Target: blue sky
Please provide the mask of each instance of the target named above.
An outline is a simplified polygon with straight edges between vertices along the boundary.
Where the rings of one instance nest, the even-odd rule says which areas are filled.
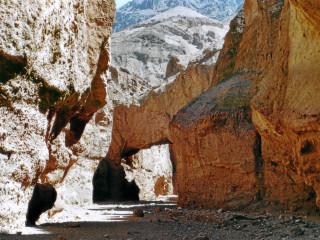
[[[116,0],[117,9],[118,8],[119,8],[131,0]]]

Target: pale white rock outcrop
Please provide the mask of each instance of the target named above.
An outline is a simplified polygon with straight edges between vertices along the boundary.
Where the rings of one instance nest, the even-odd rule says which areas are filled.
[[[134,180],[140,189],[139,196],[140,200],[156,200],[160,197],[164,195],[173,195],[172,174],[172,164],[170,158],[169,144],[163,144],[165,145],[154,146],[149,149],[141,150],[136,154],[132,156],[133,163],[133,167],[131,168],[124,164],[123,165],[126,173],[126,177],[129,181]]]
[[[50,0],[46,1],[20,0],[0,1],[0,166],[2,170],[0,174],[0,232],[16,232],[24,225],[28,202],[31,197],[33,187],[36,182],[48,182],[56,186],[62,205],[57,201],[58,208],[66,204],[77,204],[91,200],[91,194],[83,194],[79,197],[85,182],[91,181],[92,175],[97,164],[97,154],[93,153],[99,147],[95,135],[89,134],[93,132],[99,135],[102,131],[100,126],[107,123],[107,119],[96,122],[93,114],[104,105],[106,80],[100,75],[108,69],[109,59],[109,39],[115,13],[115,4],[113,0],[100,1],[70,0]],[[85,170],[85,179],[79,169]],[[90,127],[84,130],[89,121]],[[77,181],[82,178],[82,182]]]
[[[176,7],[160,14],[146,21],[139,23],[113,35],[111,39],[112,53],[111,65],[118,68],[122,67],[146,80],[152,87],[158,87],[163,83],[168,84],[168,79],[166,79],[167,68],[168,64],[172,57],[176,58],[178,63],[185,69],[188,65],[190,61],[193,61],[200,57],[208,48],[213,49],[221,49],[225,35],[228,31],[229,23],[223,23],[205,16],[191,9],[183,7]]]

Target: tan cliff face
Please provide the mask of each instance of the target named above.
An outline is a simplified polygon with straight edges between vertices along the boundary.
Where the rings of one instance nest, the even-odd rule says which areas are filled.
[[[171,140],[169,125],[172,118],[177,111],[210,86],[212,77],[213,68],[209,66],[196,63],[191,65],[186,71],[182,71],[176,78],[174,82],[165,86],[163,91],[160,86],[158,89],[151,91],[148,96],[143,98],[137,104],[134,100],[131,105],[127,102],[114,105],[113,116],[112,139],[104,161],[114,161],[119,165],[124,158],[128,164],[132,166],[140,163],[144,164],[157,157],[165,155],[167,159],[162,158],[162,162],[171,163],[165,151],[160,154],[157,153],[157,149],[150,150],[155,152],[155,156],[145,161],[138,158],[144,155],[143,153],[139,154],[132,158],[132,155],[136,154],[139,150],[150,148],[155,145],[169,144]],[[150,175],[146,174],[145,179],[141,178],[141,171],[135,176],[137,179],[137,184],[143,188],[150,189],[150,184],[144,184],[143,181],[147,181],[154,183],[151,189],[161,189],[155,186],[159,177],[163,176],[167,177],[165,182],[171,183],[168,172],[168,167],[163,168],[163,173],[157,173],[157,166],[162,166],[155,163],[154,168],[155,174]],[[105,195],[100,191],[95,191],[95,189],[101,189],[97,181],[93,184],[94,190],[94,199],[101,199],[96,195]],[[152,193],[144,194],[145,191],[141,191],[140,198],[149,197],[154,198]],[[132,179],[132,173],[137,171],[128,169],[128,178]],[[143,167],[136,167],[143,172]],[[98,166],[96,173],[101,171]],[[140,87],[134,86],[135,91]],[[97,179],[104,174],[97,175]],[[218,54],[215,50],[213,55]],[[113,81],[118,81],[116,77]],[[137,93],[133,91],[133,96]],[[149,177],[153,181],[148,181]],[[110,84],[114,84],[111,80]],[[159,145],[159,150],[162,149]],[[149,167],[143,166],[147,169]]]
[[[222,207],[232,209],[240,209],[261,198],[260,187],[260,175],[262,169],[258,167],[262,160],[258,149],[260,139],[251,121],[251,111],[249,107],[250,95],[252,88],[252,82],[245,79],[243,75],[235,75],[209,89],[179,111],[171,123],[170,127],[173,141],[172,148],[172,157],[175,167],[174,181],[176,190],[179,196],[179,205],[197,207]]]
[[[179,196],[179,204],[193,206],[237,208],[268,207],[287,210],[307,209],[314,210],[317,172],[316,162],[317,156],[318,128],[316,123],[318,118],[318,97],[316,93],[319,71],[314,68],[319,59],[318,49],[319,40],[313,20],[308,21],[305,11],[306,4],[302,4],[304,9],[300,16],[298,7],[303,7],[298,2],[282,1],[264,1],[250,0],[245,2],[245,26],[241,28],[235,18],[231,23],[231,26],[215,68],[213,82],[223,81],[201,95],[190,104],[179,111],[171,126],[173,157],[176,167],[175,182]],[[233,78],[239,74],[251,84],[250,92],[240,94],[246,96],[248,105],[251,101],[252,115],[250,110],[246,115],[248,120],[244,122],[241,118],[236,120],[232,116],[242,109],[242,104],[232,92],[236,90],[232,86],[224,96],[214,93],[218,87],[226,83],[226,77]],[[235,104],[230,108],[230,102],[224,100],[230,94]],[[242,172],[243,166],[247,161],[246,175]],[[190,123],[190,117],[196,118],[196,123]],[[233,132],[242,132],[236,139]],[[227,109],[230,115],[220,115]],[[203,102],[209,95],[213,100]],[[228,126],[232,120],[233,131]],[[215,103],[222,100],[220,106]],[[204,110],[211,106],[210,111]],[[198,105],[198,110],[192,107]],[[200,198],[197,192],[202,193]]]
[[[90,129],[97,127],[91,119],[94,113],[105,104],[106,95],[105,84],[102,74],[108,69],[109,59],[108,40],[111,34],[111,29],[115,13],[115,1],[91,1],[73,0],[67,1],[53,0],[40,2],[28,1],[1,1],[0,6],[1,11],[0,22],[0,64],[0,165],[3,170],[0,176],[1,181],[4,185],[1,189],[1,228],[14,228],[23,224],[27,206],[27,202],[30,198],[34,184],[41,181],[51,183],[58,187],[63,187],[70,171],[75,173],[73,168],[79,169],[84,167],[81,163],[77,165],[78,160],[90,159],[88,152],[93,146],[93,140],[83,131],[90,120]],[[92,164],[87,162],[87,168],[91,168],[97,164],[94,160]],[[85,135],[84,140],[80,138]]]
[[[275,66],[274,71],[269,73],[262,82],[262,88],[252,101],[253,115],[253,121],[259,132],[260,132],[264,142],[266,157],[274,162],[283,166],[286,172],[293,172],[299,175],[302,180],[310,186],[312,186],[317,194],[317,206],[320,207],[319,202],[318,164],[319,156],[319,95],[320,73],[318,68],[320,57],[319,46],[320,42],[319,27],[319,16],[320,4],[313,1],[287,1],[284,8],[285,14],[282,19],[285,23],[278,33],[286,37],[286,42],[279,42],[279,47],[283,49],[286,53],[283,57],[278,57],[280,63]]]

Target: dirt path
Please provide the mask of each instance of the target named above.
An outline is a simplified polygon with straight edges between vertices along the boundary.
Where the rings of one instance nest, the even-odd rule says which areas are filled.
[[[237,212],[231,212],[219,210],[187,210],[177,209],[175,205],[170,205],[163,203],[154,203],[147,205],[141,205],[137,207],[144,209],[145,217],[136,217],[128,216],[137,206],[137,204],[127,203],[119,207],[115,208],[111,220],[110,217],[110,208],[104,208],[104,204],[95,209],[87,209],[91,211],[96,211],[97,216],[105,215],[109,222],[84,222],[50,223],[41,225],[36,228],[45,232],[48,234],[42,235],[0,235],[0,239],[53,239],[82,240],[92,239],[96,240],[103,239],[123,239],[127,240],[132,239],[157,239],[161,240],[176,239],[211,239],[215,240],[232,239],[271,239],[281,239],[285,240],[298,239],[320,239],[320,220],[315,218],[280,216],[272,216],[269,214],[248,214]]]

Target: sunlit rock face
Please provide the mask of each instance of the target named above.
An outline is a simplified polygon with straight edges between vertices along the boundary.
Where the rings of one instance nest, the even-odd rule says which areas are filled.
[[[317,195],[316,205],[320,208],[319,193],[319,157],[320,153],[319,148],[319,118],[320,110],[319,106],[320,72],[318,65],[320,58],[319,16],[320,6],[319,2],[315,1],[291,1],[286,1],[281,16],[281,23],[278,29],[279,36],[277,39],[278,46],[277,51],[273,52],[273,57],[275,64],[262,81],[260,90],[254,98],[252,102],[253,116],[253,121],[258,130],[261,134],[263,142],[263,152],[267,161],[276,165],[282,166],[285,172],[292,176],[299,175],[299,181],[303,180],[307,184],[313,188]],[[248,11],[255,11],[257,5],[248,6]],[[295,183],[297,177],[293,177],[290,181]]]
[[[320,27],[316,23],[317,14],[313,17],[309,16],[311,9],[307,10],[308,3],[299,3],[299,1],[269,1],[247,0],[244,5],[245,13],[242,25],[240,14],[232,22],[225,43],[215,67],[214,79],[220,83],[178,112],[172,123],[172,133],[173,151],[173,161],[176,165],[176,175],[174,182],[178,182],[179,201],[181,205],[214,206],[232,208],[241,208],[259,204],[263,207],[273,207],[277,209],[292,210],[306,209],[313,212],[315,208],[315,194],[318,190],[317,186],[318,130],[318,107],[319,97],[316,93],[319,73],[315,66],[319,59],[318,49],[319,39],[317,32]],[[232,87],[223,94],[218,89],[239,74],[247,81],[251,83],[251,89],[246,93]],[[252,111],[238,115],[243,106],[236,96],[240,93],[247,98]],[[191,145],[186,152],[181,150],[185,148],[181,142]],[[198,197],[196,191],[203,192],[203,197]],[[188,175],[194,176],[186,181]],[[182,164],[185,158],[190,159]],[[312,8],[318,8],[316,3]],[[203,184],[203,187],[194,187]],[[211,101],[207,100],[209,95]]]
[[[230,30],[225,39],[224,46],[215,65],[201,65],[201,61],[189,65],[186,70],[182,70],[175,80],[160,92],[148,96],[140,106],[123,106],[116,109],[114,113],[113,137],[107,156],[117,161],[132,155],[138,151],[160,143],[170,143],[175,174],[173,182],[179,195],[179,204],[183,206],[222,207],[237,209],[261,207],[266,208],[270,207],[280,210],[292,210],[306,209],[311,212],[316,209],[316,194],[318,190],[318,121],[318,86],[319,72],[316,67],[319,60],[318,48],[319,44],[317,14],[312,15],[313,9],[317,9],[319,5],[307,2],[275,0],[271,1],[249,0],[245,2],[244,8],[230,24]]]
[[[84,133],[86,125],[90,122],[90,129],[95,128],[100,131],[100,126],[107,122],[106,118],[94,121],[93,114],[105,104],[106,94],[105,81],[102,75],[108,68],[109,58],[108,40],[110,36],[115,12],[115,5],[113,1],[93,1],[89,2],[80,0],[23,1],[1,1],[0,6],[1,12],[0,31],[0,140],[0,165],[3,170],[0,175],[1,183],[0,210],[1,218],[0,228],[9,231],[23,224],[34,184],[40,182],[63,186],[63,182],[69,171],[82,155],[85,159],[95,159],[90,156],[91,148],[95,148],[99,141],[93,140],[91,136]],[[84,134],[86,139],[80,139]],[[98,162],[93,162],[96,168]],[[57,188],[58,194],[62,192]]]
[[[137,185],[141,188],[140,199],[150,200],[155,199],[157,194],[154,190],[156,188],[159,195],[172,192],[171,181],[171,172],[167,167],[171,165],[164,166],[170,162],[169,154],[167,149],[162,147],[155,147],[149,151],[152,146],[166,144],[170,143],[169,124],[174,114],[196,96],[209,87],[212,77],[212,68],[206,64],[206,60],[211,60],[219,51],[212,52],[208,52],[202,56],[203,64],[193,63],[190,64],[190,69],[182,72],[177,76],[172,77],[177,79],[166,86],[162,86],[155,90],[150,87],[140,78],[123,69],[118,70],[113,68],[111,70],[112,78],[108,84],[110,99],[114,99],[111,103],[113,114],[112,138],[106,158],[114,161],[120,164],[123,159],[132,158],[126,162],[134,168],[125,167],[126,173],[129,180],[135,179]],[[164,177],[163,183],[168,185],[168,190],[162,189],[158,186],[162,180],[160,180]],[[197,84],[201,79],[207,79],[200,84]],[[162,174],[158,167],[165,168]],[[146,174],[146,170],[152,170]],[[122,94],[124,98],[118,97]],[[134,157],[131,157],[138,152]],[[152,192],[146,193],[151,190]]]
[[[210,18],[188,8],[184,7],[175,7],[148,20],[132,26],[120,32],[113,34],[111,43],[112,49],[112,58],[111,65],[117,68],[122,67],[144,79],[148,84],[154,88],[158,87],[163,84],[167,84],[170,79],[167,70],[168,64],[172,58],[180,65],[180,69],[186,69],[190,61],[195,61],[205,50],[222,49],[223,39],[228,30],[228,24]]]
[[[113,35],[112,40],[112,58],[107,89],[107,103],[105,111],[111,118],[113,125],[112,141],[107,158],[120,162],[123,158],[128,164],[123,164],[128,180],[135,180],[140,189],[140,199],[147,200],[154,200],[165,194],[172,194],[172,177],[171,162],[167,137],[169,123],[174,113],[203,91],[209,87],[212,76],[212,70],[209,66],[216,61],[223,43],[223,39],[228,29],[228,24],[211,19],[187,8],[177,7],[163,13],[149,20],[136,25]],[[204,82],[192,88],[201,77],[206,78]],[[183,72],[188,66],[194,66],[191,71]],[[156,101],[158,96],[165,102]],[[182,88],[186,88],[183,93],[178,93]],[[155,125],[160,129],[154,131]]]

